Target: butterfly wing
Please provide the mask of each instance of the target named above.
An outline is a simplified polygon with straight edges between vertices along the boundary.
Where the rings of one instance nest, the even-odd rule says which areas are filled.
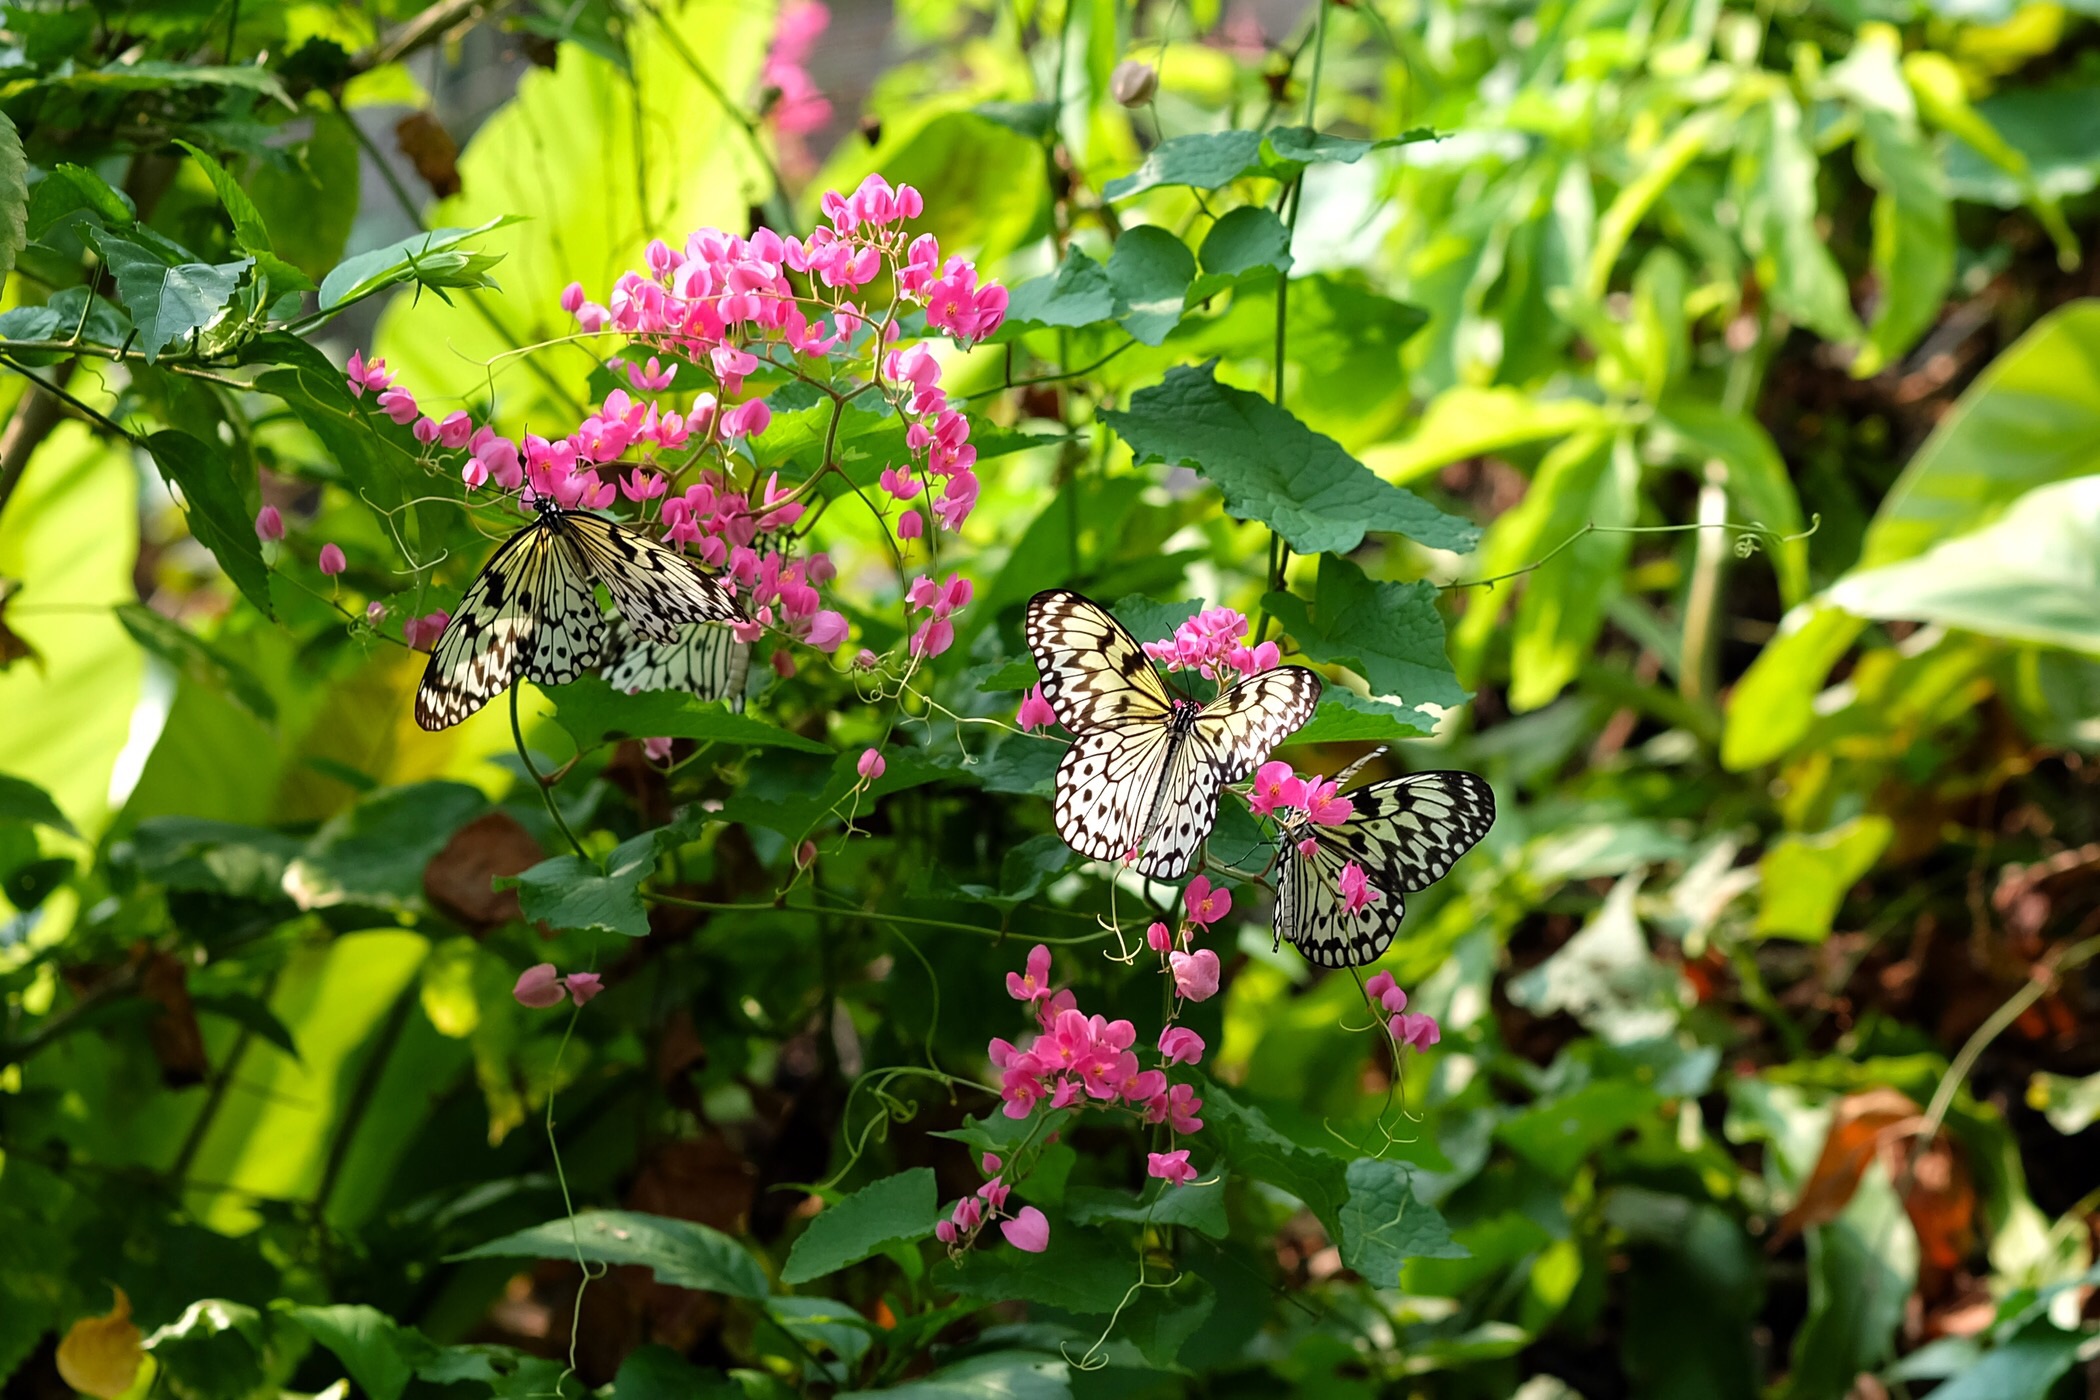
[[[1077,852],[1100,860],[1119,861],[1147,841],[1175,745],[1169,726],[1162,723],[1128,725],[1081,734],[1061,760],[1056,774],[1054,816],[1059,836]],[[1136,867],[1147,874],[1158,875],[1156,855],[1148,849]]]
[[[1098,604],[1070,590],[1054,589],[1037,593],[1028,603],[1024,633],[1041,675],[1044,695],[1061,724],[1077,734],[1104,727],[1151,723],[1163,727],[1172,710],[1171,697],[1155,669],[1128,631]]]
[[[751,649],[749,644],[738,641],[729,625],[700,623],[684,625],[673,642],[652,641],[616,620],[601,671],[611,687],[629,693],[670,690],[689,691],[704,700],[726,699],[734,712],[743,710]]]
[[[557,528],[572,545],[591,579],[605,586],[622,618],[637,632],[656,642],[675,642],[680,624],[748,620],[734,597],[723,584],[682,555],[629,528],[589,513],[561,512]]]
[[[416,695],[416,721],[426,730],[439,730],[460,722],[522,676],[552,684],[572,680],[597,659],[604,644],[604,626],[587,573],[544,515],[499,548],[473,582],[435,645]]]
[[[1471,773],[1448,771],[1408,775],[1347,793],[1356,810],[1340,825],[1320,826],[1301,820],[1281,830],[1275,924],[1278,937],[1291,941],[1312,963],[1333,968],[1373,962],[1394,939],[1405,912],[1404,896],[1436,882],[1486,833],[1494,820],[1494,795],[1486,783]],[[1351,914],[1338,890],[1342,872],[1353,861],[1381,897]],[[1311,854],[1300,853],[1299,843],[1309,835],[1315,843]]]

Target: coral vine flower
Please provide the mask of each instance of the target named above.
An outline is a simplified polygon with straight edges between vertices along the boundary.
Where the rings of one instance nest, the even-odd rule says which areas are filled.
[[[1232,900],[1229,890],[1222,887],[1213,887],[1207,877],[1199,875],[1185,888],[1184,897],[1188,920],[1192,923],[1206,927],[1224,918],[1230,912]]]
[[[1043,693],[1039,682],[1027,694],[1017,712],[1016,723],[1019,728],[1031,731],[1045,728],[1056,723],[1056,715]]]
[[[1362,869],[1354,860],[1345,864],[1338,881],[1338,889],[1347,912],[1354,914],[1359,912],[1382,897],[1380,892],[1370,886]]]
[[[1388,1029],[1394,1040],[1407,1048],[1425,1051],[1440,1041],[1440,1026],[1434,1017],[1426,1014],[1408,1013],[1392,1015],[1388,1023]]]
[[[1294,807],[1303,805],[1303,784],[1289,764],[1281,761],[1269,761],[1257,769],[1248,804],[1257,815],[1270,815],[1279,807]]]
[[[1148,1153],[1148,1175],[1168,1182],[1177,1187],[1186,1185],[1195,1180],[1197,1173],[1188,1161],[1188,1149],[1181,1149],[1168,1153]]]
[[[1218,992],[1221,969],[1217,955],[1209,949],[1200,949],[1192,953],[1177,951],[1169,954],[1169,964],[1178,995],[1190,1001],[1202,1002]]]
[[[1000,1230],[1010,1245],[1025,1252],[1042,1253],[1047,1247],[1049,1236],[1049,1222],[1040,1210],[1031,1206],[1023,1206],[1013,1220],[1000,1222]]]
[[[1349,799],[1336,796],[1338,784],[1333,780],[1307,785],[1302,804],[1313,822],[1324,825],[1338,825],[1346,821],[1353,812],[1353,804]]]
[[[1158,1044],[1160,1055],[1169,1063],[1198,1063],[1206,1049],[1205,1043],[1196,1032],[1185,1027],[1171,1026],[1162,1031]]]
[[[1008,973],[1006,981],[1008,993],[1016,1000],[1031,1003],[1047,999],[1052,993],[1049,983],[1051,967],[1051,954],[1046,945],[1038,944],[1028,953],[1025,974]]]

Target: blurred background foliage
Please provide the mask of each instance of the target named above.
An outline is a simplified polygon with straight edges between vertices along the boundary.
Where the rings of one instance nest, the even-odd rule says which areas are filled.
[[[900,1384],[926,1396],[1212,1394],[2048,1400],[2090,1393],[2100,1059],[2088,962],[2100,941],[2100,286],[2100,11],[2020,0],[1126,2],[840,6],[807,63],[831,117],[787,132],[760,69],[778,18],[766,4],[687,0],[0,6],[0,175],[9,186],[0,445],[0,1374],[15,1395],[406,1393],[822,1394]],[[1263,898],[1243,888],[1226,995],[1201,1008],[1223,1185],[1178,1228],[1122,1226],[1188,1280],[1112,1320],[1125,1282],[1083,1253],[960,1284],[913,1225],[814,1275],[786,1262],[816,1213],[808,1182],[969,1191],[976,1100],[866,1074],[912,1063],[972,1064],[1018,1021],[995,989],[1036,939],[1086,936],[1111,896],[1050,838],[1041,755],[964,725],[912,727],[849,840],[823,796],[884,720],[818,663],[753,702],[780,732],[685,774],[737,818],[666,838],[667,889],[762,905],[814,837],[812,903],[707,914],[656,906],[638,937],[535,925],[488,883],[559,848],[497,712],[432,737],[408,717],[419,660],[338,615],[311,546],[340,540],[351,594],[415,614],[450,601],[482,547],[443,509],[405,514],[420,549],[462,552],[446,584],[403,583],[388,536],[389,448],[338,428],[347,399],[321,354],[380,353],[432,405],[523,427],[571,420],[606,388],[584,350],[509,353],[565,331],[557,300],[701,224],[807,229],[819,194],[874,171],[926,191],[926,227],[1015,289],[1010,329],[948,368],[999,438],[963,561],[979,601],[930,684],[962,716],[1010,716],[1020,603],[1049,585],[1271,613],[1335,686],[1293,760],[1311,772],[1393,740],[1378,768],[1468,767],[1492,779],[1502,812],[1490,840],[1415,904],[1386,963],[1447,1032],[1396,1084],[1352,982],[1271,951]],[[1387,532],[1275,561],[1276,498],[1227,516],[1167,385],[1276,402],[1242,452],[1292,473],[1317,441],[1482,528],[1470,555]],[[667,822],[675,792],[633,749],[590,734],[559,798],[596,852]],[[1406,1198],[1444,1226],[1371,1253],[1317,1194],[1385,1130]],[[1035,1194],[1074,1239],[1141,1175],[1126,1142],[1081,1130],[1045,1155]],[[621,1267],[580,1292],[563,1215],[550,1141],[578,1203],[682,1222],[607,1253]],[[519,967],[599,963],[612,989],[575,1024],[511,1000]],[[875,647],[895,637],[876,539],[841,520],[834,545]],[[1058,952],[1090,1008],[1141,1006],[1157,989],[1083,945]],[[575,709],[528,699],[529,743],[553,763],[577,755]],[[269,502],[295,522],[272,561],[225,536]],[[423,266],[392,246],[421,229],[473,230]],[[374,295],[331,303],[328,273],[357,256]]]

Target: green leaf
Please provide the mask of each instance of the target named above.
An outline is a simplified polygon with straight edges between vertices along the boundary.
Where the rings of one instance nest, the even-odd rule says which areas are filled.
[[[315,289],[315,283],[301,270],[277,255],[268,229],[259,210],[247,191],[216,159],[190,143],[178,140],[175,144],[181,146],[203,167],[232,222],[237,245],[253,256],[278,291],[310,291]]]
[[[261,998],[242,992],[192,993],[192,1004],[198,1012],[224,1017],[278,1048],[296,1061],[300,1058],[296,1043],[288,1027]]]
[[[1654,1115],[1661,1098],[1655,1089],[1626,1078],[1598,1079],[1570,1093],[1540,1102],[1505,1119],[1494,1134],[1517,1155],[1558,1182],[1568,1182],[1591,1154],[1631,1126]]]
[[[2069,1371],[2092,1336],[2089,1332],[2061,1330],[2045,1317],[2034,1319],[1974,1364],[1931,1392],[1932,1400],[2048,1400],[2058,1380]]]
[[[1201,302],[1223,289],[1260,277],[1287,272],[1294,262],[1289,251],[1291,237],[1278,214],[1263,205],[1246,205],[1229,211],[1215,222],[1206,235],[1198,253],[1202,272],[1188,288],[1188,301]]]
[[[1872,260],[1879,291],[1864,343],[1850,370],[1857,377],[1867,377],[1898,361],[1936,321],[1955,273],[1955,220],[1939,160],[1915,125],[1877,111],[1862,113],[1862,129],[1854,150],[1861,175],[1877,192],[1872,211]]]
[[[1070,1400],[1072,1394],[1066,1362],[1037,1352],[1000,1351],[979,1355],[942,1368],[919,1379],[881,1389],[842,1392],[836,1400]]]
[[[221,893],[243,899],[266,901],[283,899],[282,883],[285,872],[303,847],[300,838],[254,827],[194,818],[170,816],[143,820],[133,831],[125,855],[142,877],[172,889]]]
[[[1291,736],[1290,743],[1307,745],[1343,742],[1390,741],[1423,736],[1433,732],[1433,723],[1425,717],[1403,718],[1382,702],[1331,687],[1323,696],[1312,720]]]
[[[1419,127],[1397,136],[1371,140],[1347,137],[1320,132],[1305,126],[1270,128],[1264,135],[1264,167],[1281,178],[1309,164],[1354,164],[1372,151],[1441,138],[1433,128]]]
[[[1827,591],[1828,601],[1858,616],[1888,620],[1923,620],[2003,639],[2100,654],[2100,474],[2037,487],[1985,528],[1947,539],[1915,559],[1847,573]]]
[[[253,1394],[264,1382],[264,1362],[270,1339],[264,1319],[253,1307],[218,1299],[193,1301],[176,1320],[156,1330],[142,1343],[161,1367],[156,1382],[181,1400],[213,1400]]]
[[[458,782],[436,781],[385,789],[364,797],[323,824],[284,874],[284,889],[306,910],[348,904],[408,910],[421,909],[423,871],[459,828],[488,807],[488,798],[478,789]]]
[[[1141,1265],[1136,1255],[1102,1234],[1060,1221],[1053,1221],[1047,1249],[1034,1255],[1008,1247],[991,1226],[982,1246],[935,1270],[934,1285],[965,1296],[991,1302],[1025,1301],[1092,1316],[1113,1313],[1139,1277]]]
[[[259,65],[207,65],[154,60],[119,62],[97,69],[67,71],[41,79],[44,86],[111,91],[151,91],[168,88],[203,87],[237,88],[268,96],[286,107],[296,109],[276,75],[269,68]]]
[[[931,1234],[940,1216],[935,1177],[931,1168],[916,1168],[876,1181],[821,1211],[795,1241],[780,1277],[791,1286],[805,1283],[862,1261],[890,1244],[914,1241]]]
[[[1169,138],[1153,149],[1135,172],[1105,184],[1102,197],[1114,202],[1159,186],[1183,186],[1215,191],[1251,170],[1260,170],[1261,133],[1231,129],[1223,132],[1191,134]]]
[[[659,834],[653,830],[622,843],[606,856],[604,867],[573,854],[547,859],[516,876],[497,877],[493,883],[495,889],[517,889],[525,918],[558,929],[602,930],[640,939],[650,933],[647,912],[639,892],[641,883],[654,871],[659,847]]]
[[[1681,1013],[1680,974],[1662,965],[1651,952],[1635,906],[1643,875],[1638,870],[1621,877],[1598,909],[1577,933],[1541,963],[1509,980],[1506,991],[1511,1001],[1541,1018],[1565,1011],[1602,1040],[1616,1045],[1668,1036],[1676,1027]]]
[[[1070,246],[1056,272],[1027,280],[1012,289],[1006,320],[1009,325],[1074,328],[1108,321],[1117,316],[1115,293],[1108,271],[1077,247]]]
[[[583,748],[593,745],[609,735],[685,738],[742,746],[776,747],[821,754],[834,752],[826,745],[746,714],[731,713],[722,702],[704,701],[688,693],[671,691],[645,692],[631,696],[612,689],[602,678],[591,674],[569,684],[544,688],[543,694],[556,704],[556,720]]]
[[[321,281],[318,306],[327,311],[361,299],[387,287],[412,281],[433,288],[472,288],[494,287],[485,271],[500,260],[500,255],[474,253],[459,246],[467,240],[519,221],[515,215],[493,218],[471,228],[446,227],[416,234],[341,262]]]
[[[45,825],[77,837],[79,833],[48,793],[35,784],[14,775],[0,772],[0,821],[17,821]]]
[[[1444,626],[1434,586],[1422,581],[1403,583],[1369,580],[1355,564],[1334,555],[1321,559],[1312,605],[1291,594],[1269,594],[1264,601],[1303,653],[1312,660],[1346,666],[1363,677],[1370,690],[1369,699],[1331,688],[1331,700],[1356,713],[1386,713],[1413,724],[1419,714],[1433,726],[1437,711],[1463,705],[1470,696],[1455,678],[1445,648]]]
[[[115,608],[116,616],[127,633],[181,674],[213,690],[223,691],[256,718],[270,724],[276,717],[276,706],[268,691],[246,667],[234,661],[177,622],[137,603],[122,603]]]
[[[1258,1108],[1243,1101],[1208,1079],[1200,1084],[1206,1133],[1216,1133],[1222,1160],[1230,1164],[1234,1172],[1282,1189],[1305,1204],[1327,1228],[1331,1238],[1339,1239],[1341,1211],[1349,1196],[1348,1163],[1331,1153],[1304,1146],[1278,1130]]]
[[[416,1329],[403,1326],[375,1308],[365,1305],[335,1305],[290,1307],[288,1316],[337,1357],[370,1400],[398,1400],[421,1365],[436,1358],[439,1349]]]
[[[1219,383],[1209,365],[1172,368],[1160,384],[1133,394],[1127,411],[1102,410],[1098,416],[1129,443],[1135,458],[1189,466],[1221,487],[1230,513],[1271,526],[1296,553],[1345,553],[1358,547],[1369,531],[1400,533],[1434,549],[1471,550],[1479,529],[1380,479],[1328,437],[1314,432],[1288,411],[1255,394]]]
[[[483,1344],[446,1347],[416,1369],[416,1378],[438,1386],[465,1384],[486,1387],[495,1400],[556,1400],[564,1394],[563,1383],[569,1372],[561,1361],[529,1355],[510,1347]]]
[[[765,1275],[754,1258],[734,1238],[699,1223],[630,1211],[590,1210],[524,1230],[450,1257],[456,1259],[511,1257],[643,1265],[649,1267],[659,1283],[746,1299],[764,1299],[769,1292]]]
[[[611,1400],[743,1400],[744,1391],[718,1372],[702,1370],[665,1345],[651,1343],[634,1350],[623,1361],[612,1385]]]
[[[1975,104],[1972,115],[1981,122],[1968,130],[1955,129],[1946,153],[1946,175],[1950,193],[1957,199],[2015,209],[2037,194],[2052,200],[2072,199],[2100,187],[2100,82],[2088,77],[2038,86],[2007,87]]]
[[[1827,938],[1846,893],[1865,875],[1893,839],[1894,824],[1885,816],[1861,815],[1813,836],[1785,835],[1776,840],[1759,861],[1760,907],[1756,930],[1763,935],[1819,941]]]
[[[2025,1096],[2026,1107],[2042,1111],[2053,1128],[2067,1136],[2078,1134],[2100,1118],[2100,1074],[2075,1078],[2037,1071],[2031,1076]]]
[[[1801,1397],[1846,1395],[1861,1372],[1874,1369],[1893,1354],[1896,1329],[1901,1325],[1918,1276],[1919,1248],[1915,1229],[1908,1228],[1903,1209],[1885,1173],[1870,1169],[1860,1179],[1858,1191],[1835,1222],[1807,1231],[1808,1312],[1795,1339],[1789,1394]],[[1996,1390],[1972,1393],[1972,1397],[2003,1400]]]
[[[1935,428],[1882,501],[1867,532],[1857,567],[1864,570],[1916,557],[1944,539],[1985,526],[2037,486],[2100,472],[2100,301],[2085,298],[2051,312],[1992,360]]]
[[[1345,1177],[1349,1193],[1338,1214],[1342,1233],[1339,1242],[1342,1262],[1376,1288],[1398,1287],[1400,1265],[1408,1258],[1456,1259],[1469,1257],[1469,1251],[1454,1241],[1442,1213],[1414,1197],[1410,1169],[1394,1161],[1365,1157],[1349,1162]]]
[[[268,574],[249,504],[249,493],[235,480],[233,460],[186,433],[166,428],[149,436],[144,444],[164,480],[179,489],[192,536],[210,552],[240,592],[266,616],[275,617]]]
[[[75,221],[75,215],[92,215],[91,226],[122,228],[136,222],[136,210],[128,196],[108,184],[99,174],[82,166],[60,162],[37,185],[30,198],[25,229],[30,240],[60,244],[51,238],[53,230]],[[61,245],[76,252],[81,245],[76,241]]]
[[[1723,766],[1737,773],[1772,762],[1786,754],[1808,734],[1815,718],[1815,700],[1830,672],[1866,628],[1866,623],[1842,609],[1817,601],[1789,609],[1775,635],[1730,692],[1721,755]]]
[[[1578,398],[1542,399],[1514,388],[1459,386],[1444,390],[1428,403],[1411,434],[1403,440],[1367,450],[1363,458],[1382,478],[1400,485],[1427,476],[1450,464],[1481,456],[1496,456],[1573,434],[1603,431],[1616,423],[1612,409]]]
[[[115,279],[118,297],[130,313],[138,334],[134,346],[150,364],[164,348],[212,324],[229,305],[241,279],[254,260],[248,257],[224,264],[183,263],[171,265],[142,246],[107,233],[96,235],[96,244]]]
[[[1852,343],[1863,333],[1852,310],[1846,280],[1816,222],[1818,160],[1806,132],[1799,103],[1783,88],[1776,90],[1742,122],[1733,177],[1745,245],[1753,255],[1758,278],[1780,310],[1831,342]]]
[[[1056,103],[1047,101],[1014,102],[1010,101],[983,102],[969,109],[972,114],[1036,141],[1045,141],[1054,132],[1058,108]]]
[[[11,119],[0,113],[0,278],[13,271],[16,259],[27,243],[30,197],[27,180],[28,165],[18,132]]]
[[[1178,1186],[1157,1183],[1139,1198],[1126,1192],[1103,1188],[1075,1186],[1066,1190],[1065,1212],[1075,1224],[1090,1225],[1112,1221],[1143,1225],[1175,1225],[1190,1228],[1213,1239],[1225,1239],[1228,1230],[1224,1178]]]
[[[1106,272],[1114,298],[1116,318],[1134,339],[1149,346],[1159,346],[1181,320],[1186,297],[1195,271],[1195,257],[1184,243],[1166,230],[1147,225],[1128,229],[1116,240]]]

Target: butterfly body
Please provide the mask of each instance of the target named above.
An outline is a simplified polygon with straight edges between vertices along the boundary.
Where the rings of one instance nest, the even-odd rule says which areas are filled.
[[[683,556],[626,527],[593,514],[565,509],[546,496],[536,498],[534,520],[497,550],[468,589],[433,649],[415,699],[416,720],[426,731],[458,723],[520,678],[553,685],[569,682],[600,661],[607,643],[607,623],[595,593],[602,583],[626,625],[654,641],[673,642],[682,624],[746,620],[732,593]]]
[[[1298,811],[1280,819],[1275,920],[1277,942],[1288,940],[1310,961],[1326,967],[1359,966],[1376,960],[1394,940],[1405,911],[1405,897],[1439,880],[1491,828],[1495,813],[1492,789],[1474,774],[1458,771],[1416,773],[1346,792],[1355,810],[1339,824],[1320,826]],[[1352,912],[1340,891],[1341,872],[1353,862],[1378,897]]]
[[[1130,862],[1139,873],[1158,879],[1179,879],[1215,823],[1217,798],[1224,785],[1245,778],[1283,738],[1306,722],[1319,699],[1320,678],[1304,667],[1289,666],[1241,678],[1205,705],[1172,694],[1130,633],[1099,605],[1070,590],[1047,590],[1030,599],[1025,632],[1043,679],[1043,693],[1061,723],[1077,737],[1057,769],[1054,812],[1058,833],[1074,850],[1099,859]]]

